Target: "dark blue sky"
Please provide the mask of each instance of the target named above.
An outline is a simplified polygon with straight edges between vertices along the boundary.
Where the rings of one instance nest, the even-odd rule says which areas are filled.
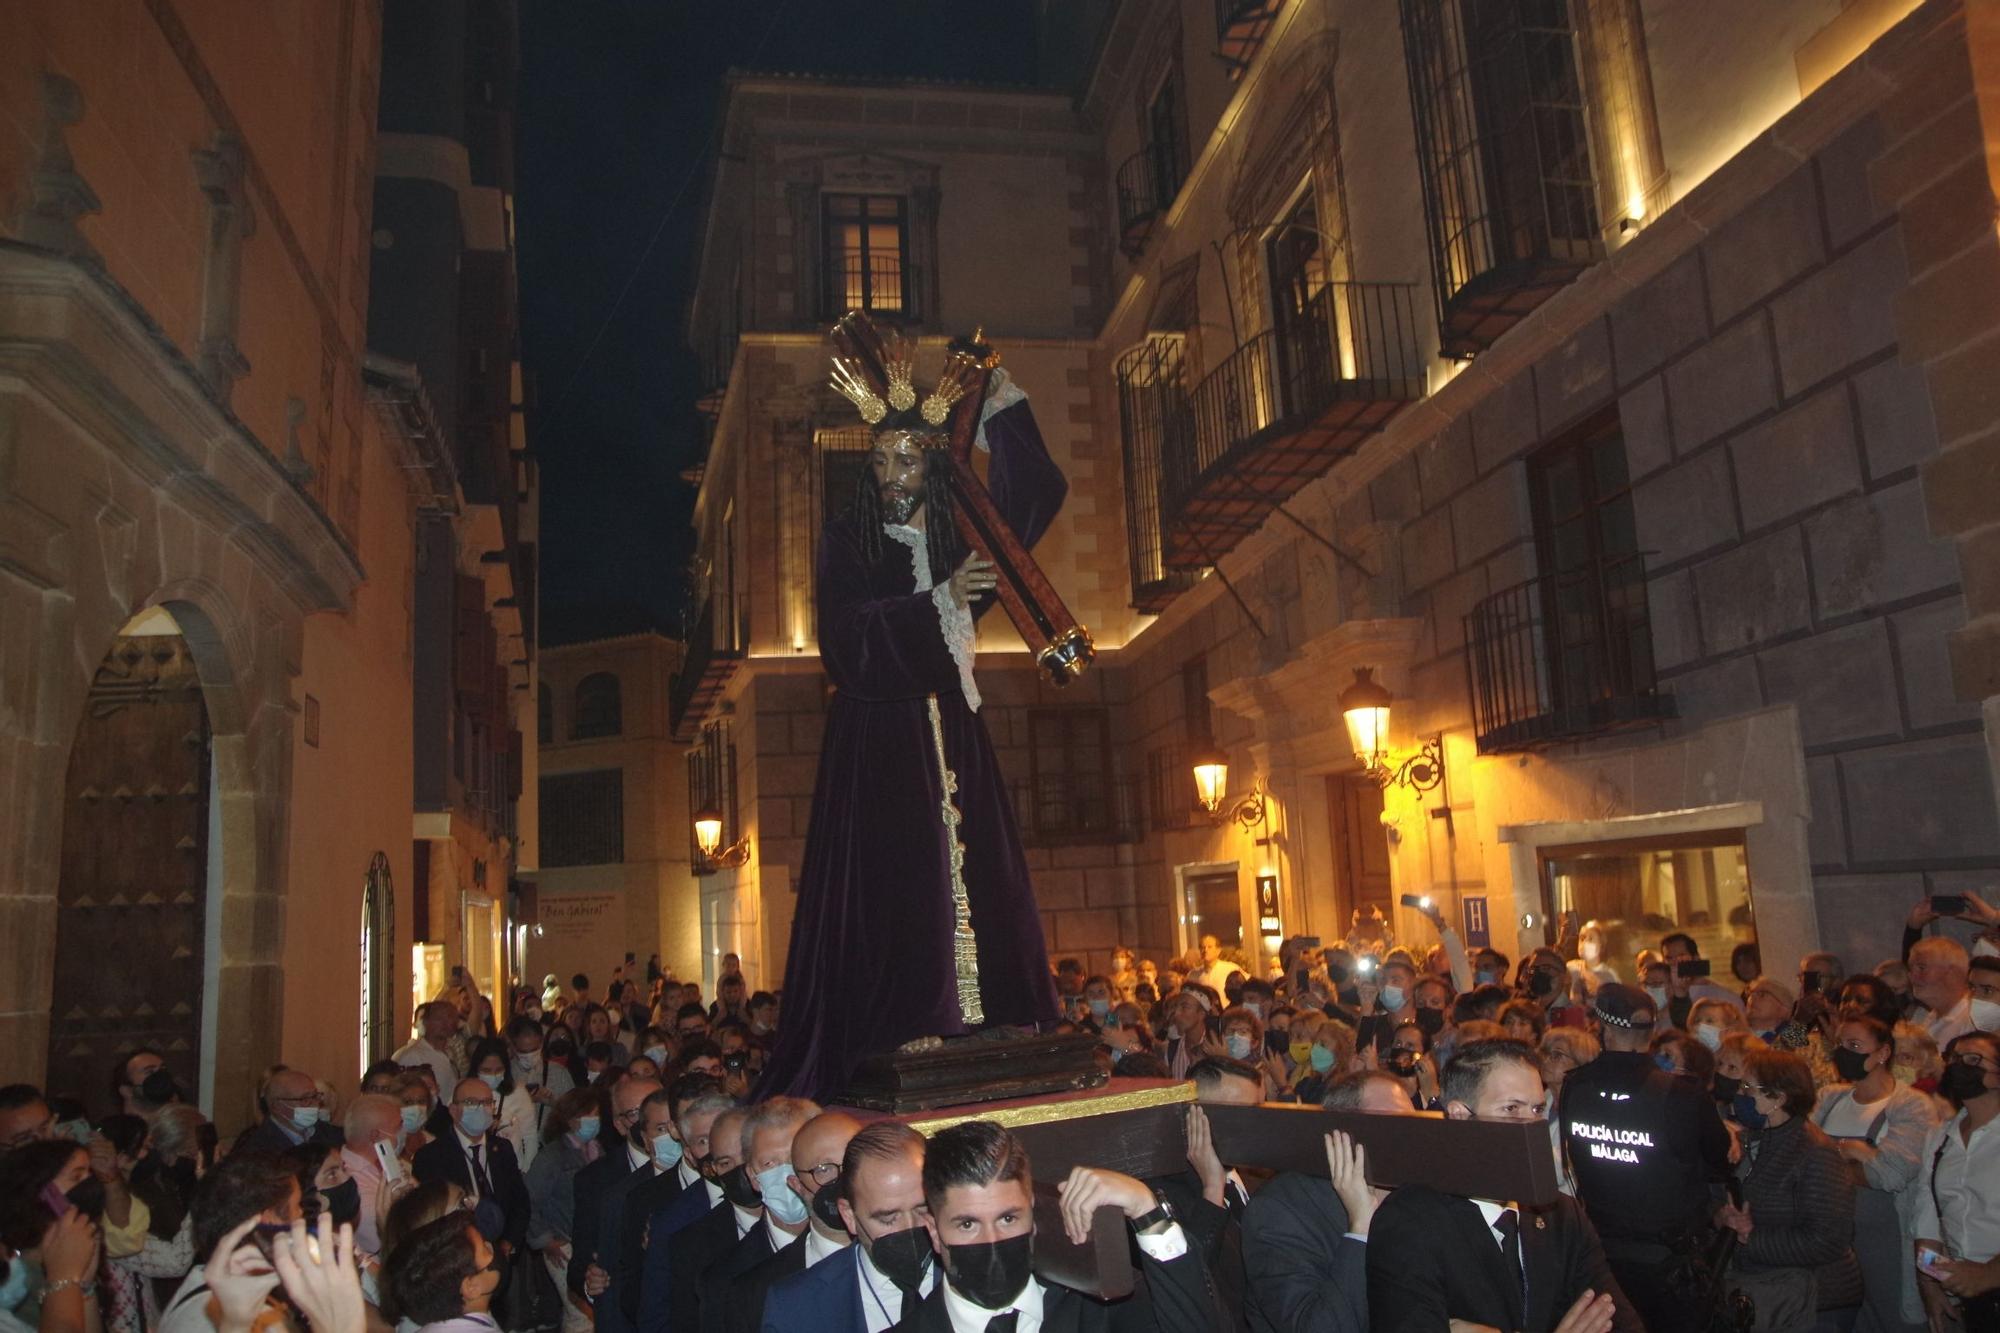
[[[676,631],[694,493],[678,476],[695,458],[701,431],[692,410],[695,364],[682,344],[685,307],[724,71],[735,68],[1028,83],[1037,76],[1030,0],[969,4],[929,0],[523,0],[517,224],[523,357],[535,387],[529,434],[542,474],[542,638],[547,643],[648,628]],[[588,360],[583,355],[630,279],[631,288]],[[661,234],[644,265],[637,260],[657,227]]]

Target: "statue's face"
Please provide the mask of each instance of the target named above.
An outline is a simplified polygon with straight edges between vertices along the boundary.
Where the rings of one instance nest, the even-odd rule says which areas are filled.
[[[896,524],[908,524],[921,508],[923,503],[925,462],[924,443],[920,436],[906,431],[891,431],[877,436],[870,453],[870,464],[885,521]]]

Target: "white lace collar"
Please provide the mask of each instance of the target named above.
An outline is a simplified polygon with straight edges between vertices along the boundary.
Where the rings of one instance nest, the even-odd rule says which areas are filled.
[[[924,532],[903,524],[884,524],[884,532],[911,551],[916,592],[931,592],[945,642],[958,668],[962,693],[969,708],[976,713],[981,703],[973,672],[975,652],[975,628],[969,609],[952,596],[949,584],[933,586],[929,564],[927,537]]]

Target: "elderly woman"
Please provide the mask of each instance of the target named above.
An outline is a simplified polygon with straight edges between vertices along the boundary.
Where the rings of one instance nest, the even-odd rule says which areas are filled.
[[[1357,1041],[1355,1029],[1334,1019],[1322,1017],[1316,1022],[1306,1022],[1306,1029],[1312,1033],[1295,1078],[1295,1089],[1299,1102],[1308,1105],[1321,1105],[1328,1090],[1353,1067]],[[1295,1024],[1295,1033],[1301,1029]]]
[[[563,1094],[548,1114],[542,1133],[542,1145],[526,1178],[532,1206],[527,1244],[539,1254],[559,1292],[566,1282],[574,1217],[574,1179],[583,1168],[600,1156],[605,1145],[598,1140],[604,1121],[604,1100],[601,1088],[582,1088]],[[592,1320],[571,1300],[562,1302],[564,1333],[586,1333]],[[615,1152],[620,1147],[615,1141],[610,1145]]]
[[[1745,1129],[1744,1151],[1737,1168],[1744,1204],[1724,1204],[1716,1221],[1738,1234],[1739,1244],[1733,1282],[1757,1304],[1759,1326],[1777,1330],[1812,1328],[1818,1321],[1831,1328],[1850,1329],[1864,1291],[1854,1251],[1854,1182],[1840,1150],[1808,1119],[1817,1099],[1811,1069],[1805,1060],[1793,1052],[1765,1049],[1748,1054],[1742,1087],[1736,1098],[1736,1119]]]
[[[1690,1007],[1686,1030],[1712,1053],[1719,1052],[1724,1037],[1735,1032],[1749,1032],[1749,1027],[1741,1007],[1719,997],[1707,997],[1695,1001]]]
[[[1552,1148],[1563,1192],[1574,1195],[1575,1187],[1564,1149],[1561,1117],[1556,1110],[1563,1085],[1568,1073],[1595,1060],[1602,1053],[1598,1040],[1584,1029],[1557,1026],[1546,1031],[1539,1040]]]

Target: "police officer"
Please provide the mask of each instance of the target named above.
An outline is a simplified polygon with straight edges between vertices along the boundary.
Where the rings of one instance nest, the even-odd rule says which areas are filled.
[[[1650,1331],[1662,1333],[1694,1329],[1701,1323],[1709,1277],[1704,1260],[1715,1206],[1711,1186],[1727,1179],[1731,1140],[1712,1099],[1693,1081],[1662,1069],[1647,1050],[1657,1016],[1653,1001],[1642,989],[1610,982],[1598,988],[1591,1006],[1603,1054],[1565,1077],[1559,1110],[1563,1139],[1578,1198],[1601,1237],[1609,1265]]]

